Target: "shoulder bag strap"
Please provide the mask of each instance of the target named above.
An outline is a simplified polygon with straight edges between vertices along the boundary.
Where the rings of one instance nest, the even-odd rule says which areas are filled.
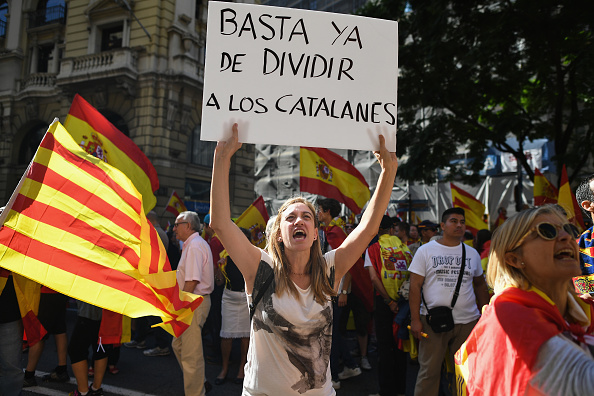
[[[258,293],[252,301],[252,302],[249,307],[250,313],[250,321],[251,321],[255,312],[255,309],[257,305],[262,298],[265,292],[266,292],[274,278],[274,271],[272,271],[267,278],[263,284],[262,288],[261,289],[260,288]]]
[[[465,268],[466,254],[465,244],[461,242],[462,248],[462,262],[458,279],[455,291],[452,299],[451,306],[453,308],[458,298],[461,285]]]

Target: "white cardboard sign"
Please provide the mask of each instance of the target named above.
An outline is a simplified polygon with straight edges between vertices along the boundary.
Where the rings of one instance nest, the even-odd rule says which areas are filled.
[[[239,123],[240,142],[282,145],[367,150],[377,150],[379,145],[378,133],[385,136],[388,149],[395,151],[396,142],[397,54],[398,40],[397,22],[356,16],[278,7],[209,1],[201,140],[225,140],[230,136],[232,123]]]

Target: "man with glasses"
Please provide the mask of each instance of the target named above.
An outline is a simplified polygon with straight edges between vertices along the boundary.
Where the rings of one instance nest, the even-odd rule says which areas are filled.
[[[173,338],[172,347],[183,372],[184,390],[186,396],[205,396],[205,367],[202,343],[202,330],[211,306],[210,295],[214,288],[214,281],[213,258],[209,244],[199,235],[200,225],[200,220],[196,212],[187,211],[181,213],[177,218],[174,225],[174,231],[177,239],[183,242],[182,254],[177,270],[177,282],[182,290],[203,296],[203,300],[199,307],[194,311],[192,322],[189,328],[179,337]]]
[[[418,359],[420,367],[415,390],[415,396],[437,396],[439,390],[441,369],[444,358],[448,358],[453,368],[453,356],[468,336],[479,319],[482,306],[488,303],[489,297],[478,251],[461,243],[461,239],[465,232],[465,211],[460,208],[452,208],[445,211],[442,216],[441,228],[443,232],[443,238],[423,245],[417,250],[410,267],[410,289],[409,300],[411,312],[411,332],[419,341]],[[427,310],[439,307],[451,307],[452,301],[455,305],[452,310],[453,328],[449,331],[435,332],[426,320]],[[457,299],[453,299],[461,268],[464,255],[465,266]],[[449,347],[449,353],[445,353]]]

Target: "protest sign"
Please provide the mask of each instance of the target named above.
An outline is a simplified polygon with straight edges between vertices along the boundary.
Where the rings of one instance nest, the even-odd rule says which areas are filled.
[[[209,5],[201,134],[201,140],[225,140],[231,135],[231,123],[238,122],[241,142],[350,149],[376,150],[379,146],[377,135],[381,133],[386,137],[387,147],[394,152],[396,143],[397,51],[397,22],[349,15],[277,7],[210,1]]]

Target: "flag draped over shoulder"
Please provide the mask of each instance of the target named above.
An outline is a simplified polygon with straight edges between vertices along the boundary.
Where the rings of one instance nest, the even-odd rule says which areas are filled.
[[[264,248],[266,244],[266,234],[265,236],[266,227],[269,217],[267,210],[264,203],[263,197],[259,196],[241,215],[236,221],[236,226],[247,229],[250,233],[250,239],[253,245]]]
[[[534,202],[534,206],[540,206],[546,204],[553,204],[557,203],[558,190],[550,183],[546,177],[542,174],[538,168],[535,168],[534,185],[533,190]]]
[[[563,165],[558,196],[557,203],[566,211],[568,220],[572,223],[582,232],[585,230],[585,226],[581,212],[581,208],[578,204],[569,184],[567,172],[565,165]]]
[[[323,148],[301,147],[300,152],[300,190],[306,192],[322,195],[328,198],[332,198],[346,205],[353,213],[357,214],[361,213],[362,209],[370,198],[370,193],[369,186],[359,171],[351,164],[339,155],[327,149]]]
[[[173,214],[177,217],[180,213],[187,211],[187,209],[183,201],[175,191],[173,191],[166,208],[166,211],[168,211]]]
[[[156,204],[156,198],[153,193],[159,188],[159,183],[157,173],[150,161],[135,143],[128,137],[120,131],[97,110],[76,93],[64,125],[64,126],[83,150],[122,171],[132,182],[138,191],[142,194],[144,211],[148,213]]]
[[[465,220],[466,228],[475,235],[480,229],[488,229],[487,223],[482,219],[485,211],[485,205],[470,194],[451,183],[450,182],[453,207],[459,207],[465,209]]]
[[[177,337],[191,324],[192,312],[202,302],[202,297],[180,291],[176,281],[175,272],[171,270],[164,247],[155,229],[146,219],[142,204],[142,196],[123,173],[83,151],[60,123],[54,122],[50,127],[28,169],[0,218],[0,266],[31,279],[61,293],[103,308],[132,317],[159,316],[164,320],[163,328]]]
[[[590,293],[594,294],[594,241],[592,237],[593,228],[589,228],[579,237],[577,242],[578,244],[580,256],[580,264],[582,275],[572,279],[577,293],[581,294]]]

